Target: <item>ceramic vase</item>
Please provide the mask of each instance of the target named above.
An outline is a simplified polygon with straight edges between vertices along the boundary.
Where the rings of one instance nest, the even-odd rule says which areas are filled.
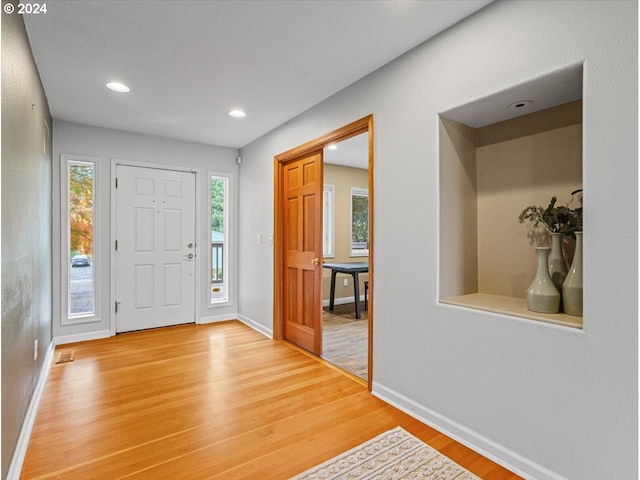
[[[559,293],[561,293],[563,284],[568,272],[562,250],[562,233],[551,233],[552,242],[548,260],[548,268],[551,279]]]
[[[561,296],[553,283],[549,274],[548,263],[548,259],[550,247],[537,247],[536,251],[538,259],[536,276],[528,288],[526,296],[528,310],[541,313],[559,313],[560,301]]]
[[[571,315],[583,316],[583,270],[582,247],[582,232],[575,232],[576,238],[576,243],[574,257],[570,268],[562,287],[563,297],[564,312]]]

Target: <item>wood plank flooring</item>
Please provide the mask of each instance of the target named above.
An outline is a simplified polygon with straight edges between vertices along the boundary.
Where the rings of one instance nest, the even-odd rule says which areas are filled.
[[[323,308],[323,351],[322,358],[358,376],[366,381],[368,377],[368,313],[364,308],[361,312],[361,319],[355,319],[354,304],[336,305],[333,311],[329,311],[327,307]]]
[[[75,361],[52,366],[26,455],[21,479],[257,479],[286,479],[396,426],[400,426],[483,478],[492,480],[511,480],[520,478],[371,395],[363,385],[317,358],[301,352],[285,342],[272,341],[237,321],[213,325],[188,325],[119,335],[112,338],[61,346],[57,350],[74,350]]]

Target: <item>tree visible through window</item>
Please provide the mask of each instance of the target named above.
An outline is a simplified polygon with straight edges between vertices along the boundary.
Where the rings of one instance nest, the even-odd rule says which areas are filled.
[[[210,287],[210,303],[217,303],[227,301],[228,297],[226,277],[226,250],[227,236],[226,231],[228,178],[215,176],[210,176],[211,220],[211,254]]]
[[[368,256],[369,228],[369,224],[368,219],[369,215],[368,210],[368,189],[351,188],[351,256]]]
[[[94,165],[89,163],[68,162],[68,189],[69,248],[70,268],[69,281],[69,316],[94,314],[95,308],[94,267],[93,263],[94,243]]]

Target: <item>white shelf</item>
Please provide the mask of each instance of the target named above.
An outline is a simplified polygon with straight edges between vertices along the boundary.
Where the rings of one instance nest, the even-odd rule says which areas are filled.
[[[496,313],[530,319],[575,328],[582,329],[583,325],[583,317],[570,315],[564,313],[552,314],[546,314],[534,312],[527,310],[526,299],[479,293],[464,295],[439,299],[441,303],[471,308]]]

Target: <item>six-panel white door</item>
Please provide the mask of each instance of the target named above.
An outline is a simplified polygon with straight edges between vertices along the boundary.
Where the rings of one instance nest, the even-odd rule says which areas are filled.
[[[187,172],[117,165],[116,214],[116,301],[117,305],[116,332],[122,332],[195,322],[195,173]]]

